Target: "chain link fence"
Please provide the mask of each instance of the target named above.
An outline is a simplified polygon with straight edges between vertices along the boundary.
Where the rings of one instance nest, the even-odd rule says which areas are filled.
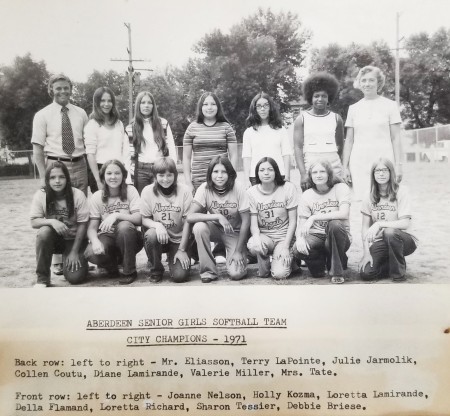
[[[444,125],[421,129],[407,130],[402,130],[402,139],[404,158],[404,162],[441,162],[448,163],[450,158],[450,125]],[[33,159],[32,150],[15,151],[11,151],[6,148],[0,148],[0,177],[14,177],[19,176],[36,178],[38,175],[37,170],[33,163]],[[177,156],[177,164],[180,170],[182,170],[183,153],[183,146],[176,146]],[[242,144],[238,143],[238,171],[243,171],[242,148]]]
[[[6,148],[0,148],[0,177],[14,177],[18,176],[23,177],[37,177],[37,170],[34,166],[33,161],[33,150],[11,151]]]
[[[427,128],[402,131],[403,147],[405,162],[441,162],[448,163],[450,156],[450,125],[444,125]]]

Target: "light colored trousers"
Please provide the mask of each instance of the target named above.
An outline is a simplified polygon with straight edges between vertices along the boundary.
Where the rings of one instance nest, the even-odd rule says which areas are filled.
[[[281,259],[278,258],[282,249],[281,245],[282,241],[275,241],[263,234],[260,234],[260,238],[262,247],[262,252],[255,244],[254,237],[251,237],[248,242],[247,246],[251,254],[256,255],[258,262],[258,273],[259,277],[267,277],[270,273],[274,279],[283,279],[288,277],[291,273],[291,266],[286,266]],[[270,262],[270,256],[272,253],[272,262]],[[291,256],[291,264],[292,262],[292,254]]]
[[[217,278],[218,273],[216,264],[211,249],[210,242],[218,242],[222,241],[226,249],[227,261],[226,266],[229,277],[233,280],[239,280],[246,276],[247,272],[247,267],[240,268],[234,262],[230,264],[229,260],[236,248],[239,237],[239,231],[232,234],[225,234],[214,222],[196,222],[193,227],[193,233],[196,240],[199,258],[200,272],[200,277],[205,278],[212,277],[213,279]],[[243,253],[245,258],[247,253]]]

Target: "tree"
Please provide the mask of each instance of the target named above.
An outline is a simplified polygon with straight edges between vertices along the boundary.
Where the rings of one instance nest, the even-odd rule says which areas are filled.
[[[26,150],[31,149],[32,124],[33,118],[36,112],[51,102],[51,98],[48,94],[47,85],[49,74],[43,61],[37,62],[33,61],[29,53],[22,57],[16,57],[12,65],[0,67],[0,126],[5,144],[12,150]]]
[[[404,108],[403,112],[408,126],[412,128],[420,128],[432,126],[436,124],[450,123],[450,98],[448,92],[450,88],[450,31],[442,28],[431,36],[425,33],[421,33],[410,36],[405,42],[405,46],[408,56],[401,61],[401,98]]]
[[[253,96],[262,91],[266,92],[278,102],[282,111],[289,110],[289,100],[298,99],[300,91],[296,71],[301,65],[305,57],[307,43],[310,37],[309,33],[301,30],[301,24],[296,15],[289,12],[274,14],[270,9],[266,10],[259,9],[256,13],[231,28],[230,33],[225,35],[218,29],[207,35],[193,48],[199,57],[190,60],[177,76],[185,95],[190,117],[194,116],[195,104],[202,92],[209,90],[216,92],[223,103],[226,115],[233,123],[240,140],[245,127],[245,120],[248,114],[249,105]]]
[[[392,54],[388,46],[385,42],[374,42],[368,46],[353,43],[348,46],[344,47],[335,44],[331,44],[323,48],[313,50],[310,67],[310,73],[321,71],[325,71],[334,75],[340,83],[340,91],[338,99],[332,106],[333,111],[338,112],[345,120],[349,105],[350,105],[361,99],[363,95],[361,91],[354,88],[353,83],[359,70],[363,67],[368,65],[372,65],[380,68],[386,76],[386,83],[383,90],[385,96],[393,96],[394,88],[394,62]]]

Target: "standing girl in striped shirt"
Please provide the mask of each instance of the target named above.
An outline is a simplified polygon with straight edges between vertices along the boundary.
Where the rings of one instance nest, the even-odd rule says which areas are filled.
[[[197,119],[189,125],[185,133],[183,143],[183,165],[185,181],[189,188],[195,191],[202,183],[206,182],[206,176],[209,164],[212,158],[218,156],[229,158],[235,170],[237,166],[237,142],[234,130],[224,115],[221,104],[217,96],[213,93],[209,92],[205,92],[200,98],[197,107]]]

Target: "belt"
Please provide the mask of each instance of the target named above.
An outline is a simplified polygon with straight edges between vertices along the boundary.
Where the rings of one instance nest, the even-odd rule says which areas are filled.
[[[152,162],[139,162],[138,160],[137,164],[138,168],[146,168],[151,167],[155,164]]]
[[[47,159],[60,161],[69,162],[76,162],[81,160],[84,159],[84,155],[80,155],[82,156],[74,157],[61,157],[51,156],[47,156]]]

